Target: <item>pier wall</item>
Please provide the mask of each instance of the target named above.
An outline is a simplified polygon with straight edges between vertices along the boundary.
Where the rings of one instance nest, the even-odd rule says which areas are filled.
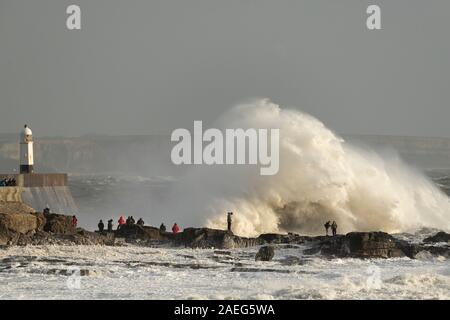
[[[78,209],[73,198],[68,186],[47,186],[45,187],[28,187],[23,188],[21,197],[23,202],[33,208],[37,211],[42,212],[44,208],[48,206],[51,210],[53,212],[70,215],[78,213]]]
[[[0,180],[7,178],[14,178],[16,181],[16,186],[10,187],[0,187],[0,202],[6,203],[17,202],[21,202],[31,207],[37,211],[42,212],[44,208],[48,206],[52,212],[69,215],[78,213],[78,209],[73,198],[67,183],[67,174],[56,173],[54,174],[0,174]],[[0,210],[1,212],[2,203],[0,203]]]
[[[0,187],[0,202],[22,202],[21,194],[22,194],[23,189],[20,187]]]
[[[68,179],[67,174],[63,173],[47,173],[43,174],[37,173],[30,174],[0,174],[0,180],[11,178],[16,179],[16,185],[20,187],[40,187],[63,186],[67,186]]]

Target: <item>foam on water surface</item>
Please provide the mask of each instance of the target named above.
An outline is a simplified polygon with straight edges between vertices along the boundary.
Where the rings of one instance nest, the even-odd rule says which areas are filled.
[[[13,247],[0,250],[0,298],[27,299],[223,299],[421,299],[450,299],[450,261],[444,258],[424,256],[414,260],[404,258],[383,260],[337,259],[330,260],[302,255],[302,248],[277,248],[274,260],[270,262],[255,262],[254,256],[258,248],[218,251],[211,249],[151,248],[133,246],[117,247],[95,246],[46,246],[30,247]],[[76,278],[70,274],[75,266],[83,276]],[[75,285],[79,278],[79,288]]]

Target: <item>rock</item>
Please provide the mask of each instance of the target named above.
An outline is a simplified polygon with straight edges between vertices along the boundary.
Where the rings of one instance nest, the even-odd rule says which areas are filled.
[[[262,241],[255,238],[247,238],[236,236],[224,230],[211,229],[207,228],[187,228],[182,232],[172,236],[176,243],[184,245],[188,247],[197,248],[216,248],[220,249],[243,248],[257,245],[262,243]]]
[[[302,259],[298,258],[300,257],[292,256],[287,256],[282,259],[282,260],[278,261],[283,265],[289,265],[287,266],[296,265],[303,265],[308,260]]]
[[[44,216],[46,220],[42,230],[53,233],[58,234],[73,234],[76,232],[76,228],[72,224],[72,216],[65,215],[52,213],[45,213]]]
[[[412,259],[414,259],[416,255],[420,252],[424,250],[424,247],[418,244],[410,243],[406,241],[402,240],[399,240],[395,239],[396,246],[408,257]]]
[[[35,215],[28,213],[6,214],[1,213],[0,216],[0,225],[9,231],[16,232],[21,234],[25,234],[37,228],[37,219]]]
[[[448,246],[430,246],[424,247],[424,250],[429,252],[434,255],[441,256],[448,258],[450,257],[450,246],[446,245]]]
[[[217,250],[216,250],[212,253],[219,255],[225,255],[229,256],[231,255],[231,251]]]
[[[446,242],[450,241],[450,234],[442,231],[434,235],[424,239],[423,242],[428,243],[432,242],[433,243],[442,242]]]
[[[20,213],[24,214],[33,213],[36,211],[31,207],[22,202],[18,201],[1,201],[0,199],[0,213],[9,214],[16,214]],[[0,187],[0,192],[5,189],[7,187]]]
[[[274,247],[272,246],[262,246],[259,250],[255,257],[255,260],[258,261],[270,261],[273,259],[274,255]]]
[[[158,228],[147,226],[142,226],[135,224],[132,225],[123,225],[120,229],[115,231],[115,236],[118,237],[124,238],[128,240],[137,240],[135,239],[144,240],[163,240],[168,238],[160,232]]]
[[[364,257],[380,257],[384,258],[399,257],[405,256],[405,254],[397,245],[392,236],[386,233],[382,232],[351,232],[346,235],[345,238],[348,242],[350,253],[355,256]]]
[[[37,224],[36,231],[43,231],[45,225],[47,220],[46,219],[44,214],[42,213],[36,213],[33,215],[35,215],[37,220]]]
[[[15,233],[7,229],[6,226],[0,223],[0,245],[2,246],[9,245],[11,238]]]
[[[270,233],[266,234],[262,234],[257,238],[267,243],[274,244],[302,244],[307,241],[311,241],[312,237],[305,236],[301,236],[297,234],[291,233],[285,234],[281,234]]]
[[[310,254],[319,253],[330,256],[343,257],[366,258],[383,258],[402,257],[406,255],[399,246],[392,236],[383,232],[352,232],[345,235],[341,235],[330,237],[321,237],[320,240],[309,249],[304,251],[305,254]]]

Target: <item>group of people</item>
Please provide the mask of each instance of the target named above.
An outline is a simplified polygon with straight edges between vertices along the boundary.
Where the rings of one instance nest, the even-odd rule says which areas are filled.
[[[124,225],[135,225],[144,226],[145,224],[144,220],[141,217],[136,223],[133,216],[129,216],[126,221],[122,215],[118,220],[118,225],[117,230],[118,230]],[[113,223],[113,219],[109,219],[111,220],[108,220],[107,229],[108,232],[112,232],[114,224]],[[102,220],[100,220],[98,224],[98,230],[103,233],[105,226]],[[179,226],[175,222],[172,228],[172,232],[175,234],[179,232],[180,230]],[[160,226],[160,231],[162,232],[166,232],[166,227],[163,222]]]
[[[135,224],[140,226],[144,226],[145,222],[141,217],[136,223],[133,216],[129,216],[126,220],[121,215],[118,221],[118,226],[117,231],[124,225],[133,225]],[[332,233],[333,237],[337,235],[337,225],[336,221],[330,222],[332,221],[327,221],[324,225],[326,232],[326,236],[328,236],[329,229],[331,228]],[[233,212],[227,212],[227,228],[228,232],[232,232],[231,228],[232,226],[232,220]],[[109,219],[107,223],[107,231],[112,233],[114,224],[113,219]],[[176,222],[175,222],[172,228],[172,233],[176,234],[180,232],[180,228]],[[101,219],[98,224],[98,228],[100,232],[104,232],[105,226]],[[78,222],[77,218],[74,214],[72,217],[72,226],[76,228]],[[166,227],[163,222],[158,229],[162,232],[166,232]],[[50,210],[48,206],[42,211],[45,213],[50,214]]]
[[[107,228],[108,232],[111,232],[113,229],[113,219],[109,219],[111,220],[108,220]],[[104,230],[105,225],[104,224],[102,220],[100,220],[98,224],[98,228],[100,232],[103,232]]]
[[[16,186],[17,185],[16,180],[15,178],[5,178],[0,180],[0,187]]]
[[[331,228],[333,237],[334,236],[336,236],[337,232],[337,224],[334,220],[332,223],[329,221],[327,221],[324,225],[324,226],[326,230],[326,234],[328,237],[328,231],[331,226]]]

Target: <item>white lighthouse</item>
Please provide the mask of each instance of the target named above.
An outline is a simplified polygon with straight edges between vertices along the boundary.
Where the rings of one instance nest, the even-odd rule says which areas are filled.
[[[20,134],[20,173],[33,173],[34,158],[33,149],[33,142],[32,131],[26,124]]]

